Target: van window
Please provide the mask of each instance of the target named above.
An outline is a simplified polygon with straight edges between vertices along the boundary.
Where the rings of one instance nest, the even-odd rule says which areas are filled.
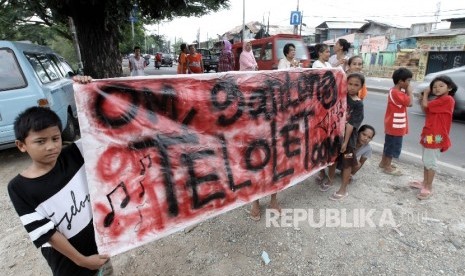
[[[296,53],[295,58],[299,59],[300,60],[308,60],[308,56],[306,47],[302,41],[301,40],[285,39],[278,39],[277,42],[278,60],[284,58],[283,50],[285,45],[288,43],[291,43],[295,45],[296,49]]]
[[[57,68],[57,69],[63,78],[64,77],[70,77],[74,75],[74,71],[72,68],[63,58],[56,55],[49,55],[49,56],[53,63]]]
[[[16,89],[26,87],[27,85],[25,78],[15,57],[14,52],[10,49],[6,48],[2,48],[0,51],[0,91]]]
[[[50,60],[48,55],[44,54],[33,54],[27,53],[25,54],[42,83],[47,83],[51,82],[60,78],[57,67],[53,65],[52,61]]]
[[[262,49],[262,45],[253,45],[252,47],[252,51],[256,60],[259,60],[261,56]]]
[[[263,55],[262,60],[272,60],[273,56],[272,55],[273,47],[272,43],[267,43],[265,46],[264,53],[264,57]]]

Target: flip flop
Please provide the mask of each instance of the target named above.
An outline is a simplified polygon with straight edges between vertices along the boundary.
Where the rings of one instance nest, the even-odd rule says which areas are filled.
[[[419,192],[421,193],[417,194],[417,198],[420,200],[425,200],[429,199],[432,195],[432,192],[424,193]]]
[[[415,189],[422,189],[423,187],[423,182],[418,180],[414,180],[414,181],[409,182],[409,187]]]
[[[259,211],[258,215],[252,215],[251,210],[247,209],[246,208],[246,213],[249,214],[249,218],[254,221],[259,221],[261,219],[261,215]]]
[[[397,176],[401,176],[402,174],[403,173],[399,170],[397,169],[391,170],[393,171],[388,171],[384,169],[383,172],[386,174]]]
[[[332,185],[328,185],[328,182],[324,183],[322,183],[320,184],[320,188],[318,188],[320,191],[325,192],[329,190],[334,185],[330,184]]]
[[[391,167],[395,169],[398,167],[394,164],[391,164]],[[378,167],[381,168],[385,168],[383,167],[382,167],[379,163]]]
[[[329,198],[331,200],[335,201],[339,201],[347,197],[348,196],[348,192],[344,193],[346,194],[340,195],[342,194],[337,194],[337,192],[333,193]]]

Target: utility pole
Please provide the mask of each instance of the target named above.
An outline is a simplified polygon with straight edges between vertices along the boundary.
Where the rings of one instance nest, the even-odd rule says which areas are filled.
[[[78,69],[79,73],[83,73],[83,64],[81,55],[80,50],[79,43],[75,26],[72,17],[69,17],[69,22],[70,30],[72,34],[73,42],[77,58],[78,62]]]
[[[440,10],[441,2],[439,2],[436,4],[436,8],[437,8],[434,15],[435,17],[435,22],[433,26],[433,30],[436,30],[437,29],[438,19],[439,21]]]
[[[298,33],[298,25],[294,25],[294,32],[293,33],[297,35]],[[299,10],[299,0],[297,0],[297,13]]]
[[[242,34],[241,41],[242,43],[245,39],[245,0],[243,0],[243,18],[242,22],[243,20],[242,27]]]

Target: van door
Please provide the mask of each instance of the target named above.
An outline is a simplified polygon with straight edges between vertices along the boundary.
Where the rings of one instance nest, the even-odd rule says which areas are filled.
[[[21,67],[20,62],[12,48],[5,47],[0,49],[0,132],[0,150],[4,144],[15,142],[15,137],[13,127],[13,123],[19,112],[19,110],[23,110],[31,106],[31,102],[35,105],[37,105],[37,97],[38,87],[35,89],[29,89],[31,84],[28,78],[27,72],[23,71]]]

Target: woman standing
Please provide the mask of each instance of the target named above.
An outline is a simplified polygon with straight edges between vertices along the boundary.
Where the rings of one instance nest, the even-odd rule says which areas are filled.
[[[330,63],[332,67],[341,67],[345,72],[347,69],[347,63],[349,58],[347,54],[350,47],[350,43],[345,39],[339,39],[334,46],[334,48],[335,54],[330,57],[329,59],[329,63]]]
[[[222,50],[219,56],[218,65],[218,72],[225,72],[234,70],[235,60],[234,62],[234,57],[231,50],[232,49],[232,45],[231,44],[228,40],[224,39],[222,43]]]
[[[250,41],[246,41],[243,47],[243,51],[241,52],[239,61],[240,65],[240,71],[253,71],[258,70],[258,66],[253,53],[252,50],[252,45]]]
[[[181,51],[179,55],[178,60],[177,74],[187,74],[187,55],[188,51],[187,46],[184,42],[180,46]]]

